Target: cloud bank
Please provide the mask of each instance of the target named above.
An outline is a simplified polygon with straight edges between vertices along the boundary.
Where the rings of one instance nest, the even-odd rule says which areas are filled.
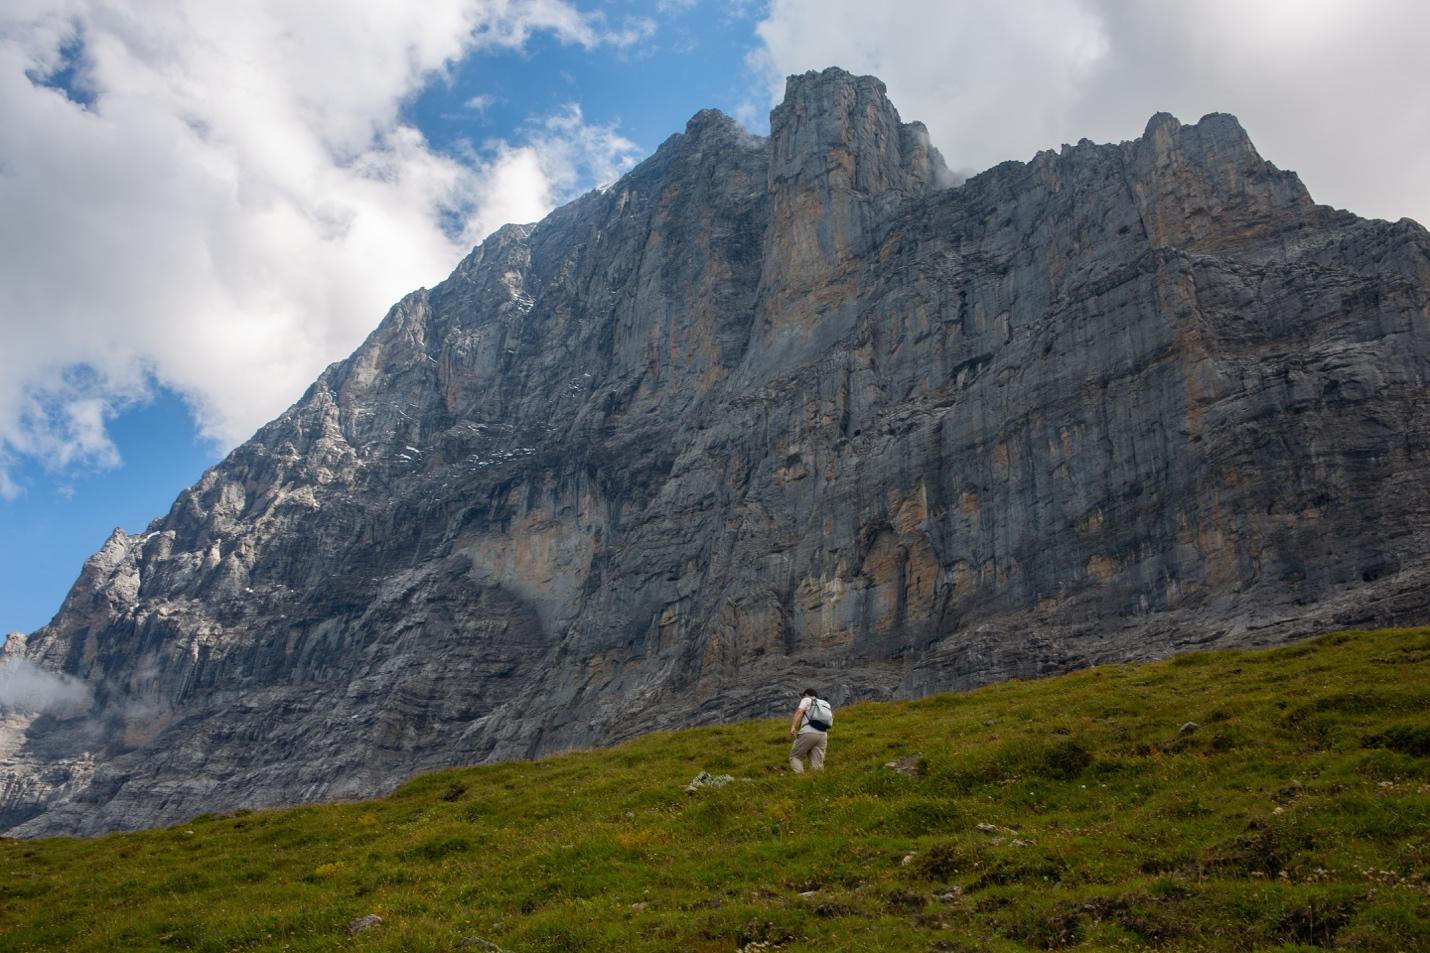
[[[68,675],[51,673],[23,658],[0,658],[0,711],[15,711],[39,714],[71,715],[83,712],[89,705],[91,698],[90,689],[83,682]]]
[[[968,0],[910,0],[894,5],[848,0],[774,0],[757,28],[761,44],[751,59],[777,100],[787,74],[834,65],[881,76],[905,119],[923,119],[951,167],[975,171],[1086,137],[1100,142],[1135,138],[1153,112],[1170,111],[1188,123],[1214,111],[1236,113],[1266,159],[1299,172],[1317,201],[1392,220],[1406,215],[1430,225],[1430,178],[1423,175],[1424,158],[1430,151],[1430,67],[1424,40],[1430,33],[1430,5],[1414,0],[1209,0],[1192,4],[1126,3],[1119,0],[1047,0],[1034,4],[990,4]]]
[[[326,363],[348,353],[401,294],[442,278],[472,243],[507,221],[537,220],[580,184],[608,178],[632,164],[637,150],[610,128],[586,123],[576,105],[532,122],[520,142],[488,141],[460,160],[434,151],[400,113],[402,103],[463,55],[521,47],[538,32],[581,47],[629,45],[649,36],[654,24],[635,18],[617,27],[562,0],[312,0],[227,4],[198,0],[12,0],[0,8],[0,209],[0,361],[0,497],[19,493],[6,465],[26,455],[55,468],[108,466],[118,462],[105,423],[162,384],[187,398],[205,435],[230,446],[296,398]]]

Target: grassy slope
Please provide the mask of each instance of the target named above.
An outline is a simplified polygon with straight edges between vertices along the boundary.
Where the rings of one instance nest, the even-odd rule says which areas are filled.
[[[1110,667],[906,703],[857,705],[840,711],[824,776],[794,777],[782,768],[785,724],[771,721],[653,735],[614,749],[426,775],[381,801],[204,817],[171,829],[87,840],[0,841],[0,950],[481,950],[480,937],[508,950],[1017,950],[1070,946],[1086,948],[1430,950],[1430,629],[1335,635],[1273,651],[1199,654],[1156,664]],[[701,768],[742,778],[725,788],[686,794],[683,786]],[[918,775],[897,775],[884,762],[921,752]],[[374,911],[386,922],[354,938],[343,927]]]

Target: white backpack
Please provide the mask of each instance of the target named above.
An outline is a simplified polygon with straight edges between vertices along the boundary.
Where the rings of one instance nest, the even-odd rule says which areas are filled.
[[[814,729],[827,732],[832,726],[834,721],[834,714],[833,709],[829,702],[818,698],[814,698],[805,713],[806,723]]]

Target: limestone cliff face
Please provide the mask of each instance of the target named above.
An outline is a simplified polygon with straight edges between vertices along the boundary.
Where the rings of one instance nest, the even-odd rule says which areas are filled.
[[[207,810],[373,794],[422,769],[612,742],[653,728],[782,712],[796,686],[822,684],[837,701],[923,693],[1202,646],[1268,642],[1334,626],[1425,622],[1430,603],[1430,236],[1417,223],[1369,221],[1313,204],[1297,178],[1262,161],[1233,117],[1212,115],[1191,126],[1159,114],[1135,142],[1074,146],[998,166],[955,188],[921,126],[901,123],[878,81],[833,70],[792,78],[766,141],[707,111],[625,178],[528,226],[507,226],[476,249],[444,283],[401,300],[354,356],[329,368],[298,403],[213,469],[140,536],[117,534],[89,563],[56,618],[11,651],[90,685],[94,705],[83,715],[14,716],[0,727],[0,826],[19,836],[143,827]]]

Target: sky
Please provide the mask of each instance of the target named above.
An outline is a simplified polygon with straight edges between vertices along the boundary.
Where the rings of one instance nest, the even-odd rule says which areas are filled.
[[[507,221],[527,222],[630,169],[701,108],[716,106],[762,134],[788,74],[834,65],[882,77],[904,119],[922,119],[952,168],[970,173],[1067,142],[1131,140],[1159,110],[1191,122],[1211,111],[1236,113],[1266,159],[1299,172],[1316,200],[1370,217],[1430,219],[1430,56],[1430,5],[1414,0],[1201,0],[1197,3],[1051,0],[1015,4],[942,0],[423,0],[8,0],[0,9],[0,552],[0,631],[33,631],[52,617],[83,564],[116,526],[137,533],[223,455],[298,398],[325,365],[348,355],[403,293],[439,282],[476,242]]]

